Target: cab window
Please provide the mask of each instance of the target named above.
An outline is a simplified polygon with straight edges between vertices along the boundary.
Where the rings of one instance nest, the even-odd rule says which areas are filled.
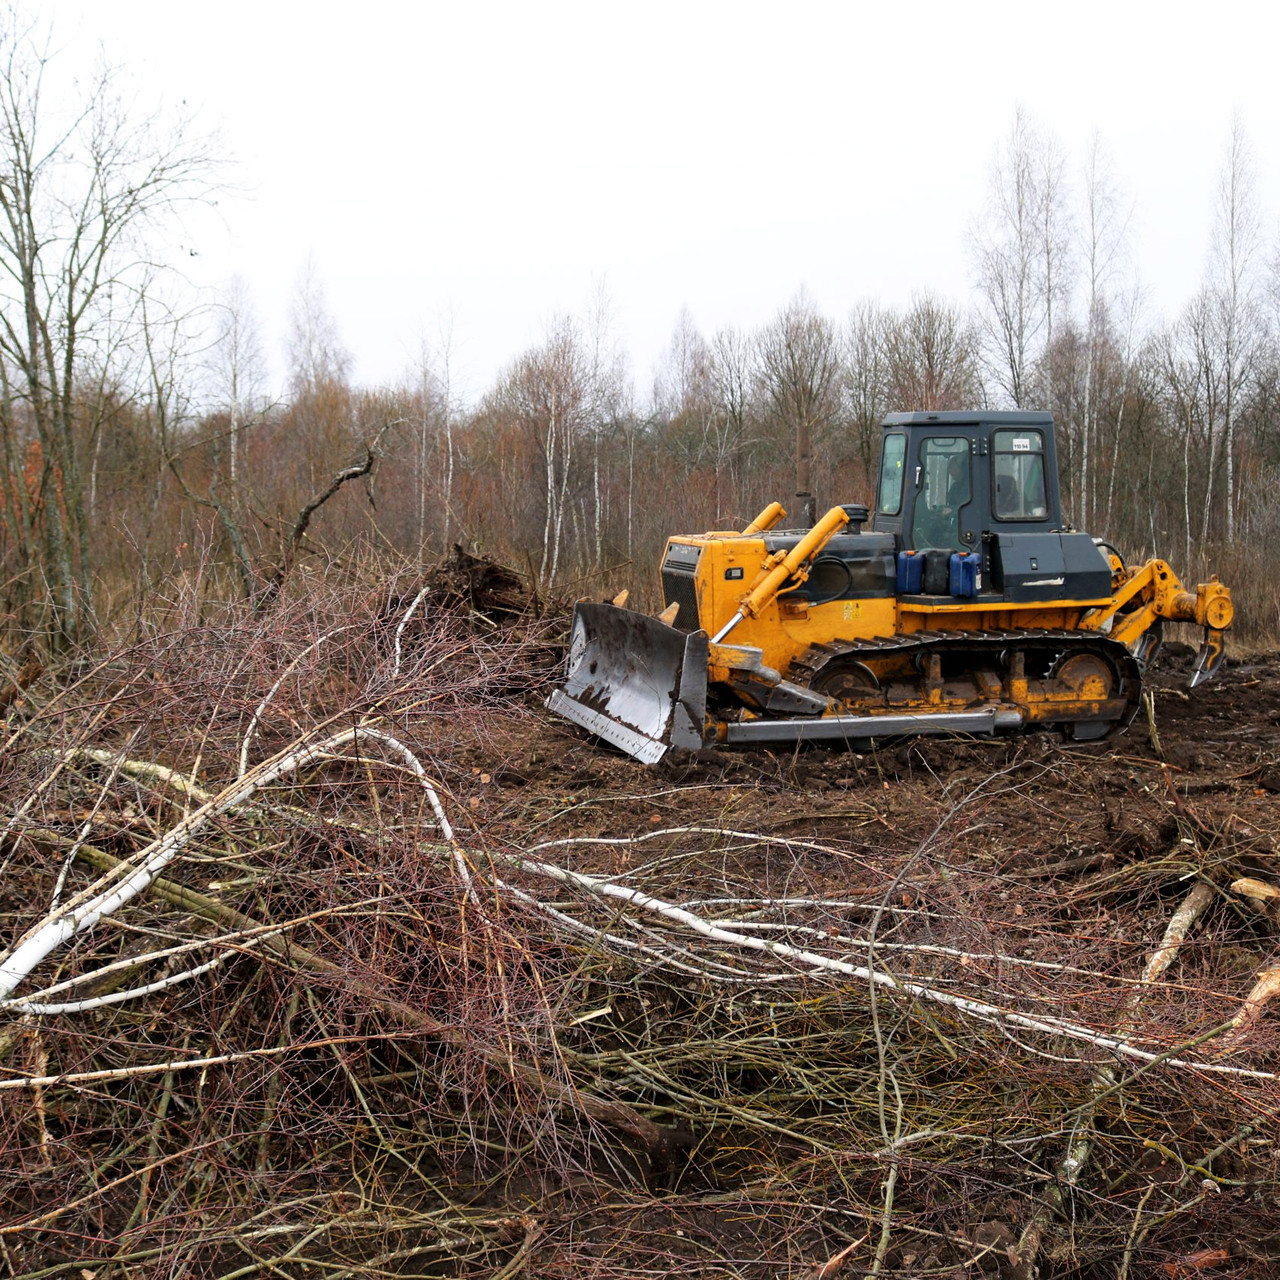
[[[1034,429],[1001,429],[992,432],[992,501],[994,518],[1003,521],[1038,521],[1048,518],[1043,434]]]
[[[897,515],[901,512],[904,462],[906,449],[906,438],[904,434],[887,434],[883,440],[878,505],[880,513],[889,516]]]
[[[928,437],[921,443],[919,485],[912,525],[913,546],[920,548],[960,548],[959,512],[972,498],[970,447],[968,439],[963,437]]]

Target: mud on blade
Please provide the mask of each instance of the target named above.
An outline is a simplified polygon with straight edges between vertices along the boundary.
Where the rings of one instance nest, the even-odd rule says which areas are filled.
[[[697,748],[703,744],[707,682],[708,640],[705,632],[684,633],[655,618],[612,605],[583,602],[575,607],[564,688],[553,692],[546,703],[551,710],[576,723],[646,764],[658,762],[670,746]]]

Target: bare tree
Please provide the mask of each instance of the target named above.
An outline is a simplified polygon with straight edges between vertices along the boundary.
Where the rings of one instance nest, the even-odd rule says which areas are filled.
[[[999,151],[992,168],[987,209],[972,233],[978,280],[986,305],[982,316],[990,363],[999,388],[1015,407],[1028,407],[1034,395],[1033,369],[1036,353],[1043,345],[1047,323],[1051,323],[1051,303],[1060,287],[1059,244],[1055,210],[1062,197],[1057,177],[1059,165],[1023,107],[1017,108],[1010,136]]]
[[[245,527],[245,499],[240,454],[244,429],[253,419],[265,417],[267,407],[261,395],[265,365],[248,283],[237,274],[228,281],[212,305],[212,342],[204,349],[204,390],[215,409],[205,418],[206,432],[191,432],[191,398],[185,384],[185,352],[201,347],[184,328],[181,315],[156,308],[153,300],[145,299],[147,322],[143,336],[150,385],[144,413],[156,423],[156,475],[153,506],[160,504],[162,480],[171,473],[188,503],[211,511],[231,552],[243,599],[252,599],[258,586]],[[200,473],[202,466],[190,467],[192,456],[207,461],[207,478],[196,492],[188,473]],[[144,556],[138,572],[147,570]],[[208,342],[207,325],[201,341]]]
[[[86,446],[78,415],[79,382],[90,362],[86,356],[115,350],[122,327],[135,331],[141,319],[129,302],[162,254],[147,254],[147,240],[180,202],[206,195],[212,170],[208,141],[194,137],[185,119],[167,126],[156,116],[140,116],[115,93],[115,68],[101,66],[84,85],[57,85],[50,33],[23,26],[12,8],[0,15],[0,332],[0,430],[4,431],[6,462],[27,461],[32,474],[14,530],[27,540],[28,595],[37,600],[44,582],[49,592],[42,627],[56,647],[76,644],[93,629],[93,553],[85,494]]]
[[[1239,404],[1261,337],[1255,294],[1254,264],[1259,246],[1259,225],[1253,205],[1253,169],[1251,153],[1239,114],[1233,118],[1227,155],[1218,183],[1218,198],[1214,230],[1212,284],[1223,375],[1222,444],[1225,473],[1225,530],[1227,543],[1234,546],[1236,527],[1235,439]]]
[[[752,344],[747,336],[734,327],[726,327],[715,334],[711,344],[710,389],[713,405],[710,442],[715,466],[716,522],[724,523],[727,492],[738,502],[741,469],[757,443]]]
[[[1280,240],[1279,238],[1273,248],[1267,272],[1266,296],[1270,305],[1270,327],[1273,332],[1280,329]]]
[[[350,370],[351,356],[341,339],[336,321],[330,310],[313,255],[307,256],[297,278],[290,310],[290,330],[288,340],[289,384],[293,399],[291,414],[302,437],[302,458],[292,460],[297,470],[306,472],[303,481],[306,491],[312,491],[336,461],[349,455],[352,439]]]
[[[729,422],[732,435],[739,441],[745,440],[748,420],[752,407],[752,354],[750,340],[741,332],[731,326],[717,332],[712,341],[710,380],[718,411]]]
[[[192,418],[193,390],[190,382],[194,372],[185,355],[196,344],[195,317],[161,293],[144,287],[140,294],[141,344],[145,364],[146,390],[139,403],[152,442],[149,504],[146,513],[146,526],[149,531],[155,521],[162,497],[168,457],[171,453],[175,436]]]
[[[1060,146],[1053,136],[1041,131],[1036,152],[1039,172],[1038,213],[1039,283],[1042,295],[1045,320],[1044,352],[1053,349],[1055,309],[1065,304],[1069,296],[1071,264],[1069,218],[1067,203],[1066,163]],[[1042,363],[1041,403],[1044,408],[1053,410],[1051,372],[1045,359]]]
[[[1116,413],[1110,426],[1111,442],[1111,453],[1107,484],[1107,494],[1104,515],[1109,523],[1116,515],[1115,501],[1117,478],[1120,468],[1122,442],[1126,439],[1126,418],[1130,391],[1141,363],[1140,352],[1139,323],[1144,303],[1143,290],[1136,282],[1123,299],[1123,339],[1118,348],[1118,361],[1120,369],[1120,381],[1115,393]]]
[[[331,384],[346,385],[350,376],[351,356],[341,340],[336,322],[328,307],[324,286],[320,278],[314,256],[309,254],[305,260],[297,278],[290,313],[290,333],[288,347],[291,389],[295,395]]]
[[[448,547],[455,515],[454,484],[457,459],[455,420],[457,412],[453,382],[453,317],[451,313],[441,318],[435,350],[423,339],[413,376],[416,386],[412,394],[415,431],[415,487],[417,502],[417,544],[420,555],[428,544],[428,506],[433,477],[439,495],[441,540],[444,547]],[[443,458],[438,467],[433,460],[437,448],[442,448]]]
[[[1085,161],[1083,246],[1087,284],[1086,345],[1079,448],[1080,466],[1079,485],[1082,520],[1087,529],[1095,514],[1094,489],[1094,452],[1098,439],[1098,405],[1100,398],[1100,361],[1108,307],[1108,288],[1123,254],[1130,212],[1121,201],[1101,139],[1095,131]]]
[[[265,365],[259,329],[247,281],[239,275],[233,275],[222,291],[216,306],[216,329],[210,363],[216,397],[226,408],[229,420],[227,433],[228,455],[228,478],[234,489],[238,479],[240,438],[247,419],[251,418],[259,406],[265,374]]]
[[[681,308],[669,346],[660,360],[654,387],[654,406],[657,414],[669,420],[683,418],[696,420],[704,416],[712,395],[712,349],[698,329],[687,306]]]
[[[903,410],[940,410],[972,407],[983,399],[977,356],[978,342],[974,328],[957,308],[945,304],[928,292],[917,294],[905,314],[891,318],[885,334],[885,373],[889,400]]]
[[[616,336],[612,299],[602,279],[597,283],[589,302],[586,333],[589,357],[587,427],[591,442],[592,476],[591,506],[593,567],[599,572],[604,562],[604,528],[606,517],[606,491],[603,482],[603,451],[615,425],[629,414],[629,387],[626,369],[626,356]]]
[[[555,321],[543,345],[525,353],[508,370],[491,398],[493,412],[509,420],[534,444],[540,456],[542,475],[542,543],[538,579],[549,589],[554,586],[560,567],[570,509],[581,483],[582,453],[590,403],[591,363],[577,323],[567,316]]]
[[[1199,501],[1201,515],[1200,542],[1202,546],[1208,539],[1218,459],[1219,432],[1215,429],[1224,396],[1224,379],[1218,345],[1215,340],[1215,299],[1206,286],[1188,306],[1177,324],[1163,334],[1158,344],[1167,398],[1167,412],[1182,443],[1184,545],[1184,559],[1190,564],[1193,550],[1193,513]],[[1202,478],[1202,489],[1196,482]]]
[[[744,438],[743,430],[750,393],[751,371],[749,344],[734,330],[721,331],[714,347],[699,333],[687,308],[682,308],[670,345],[661,362],[655,384],[655,412],[663,424],[666,447],[689,471],[709,472],[713,492],[714,524],[720,528],[726,521],[727,495],[732,491],[736,456]]]
[[[853,433],[856,452],[865,479],[871,477],[881,421],[886,411],[902,407],[895,401],[889,384],[888,339],[893,316],[875,303],[863,301],[854,308],[846,323],[844,335],[843,389],[845,404],[845,418]]]
[[[816,519],[816,503],[812,490],[811,469],[814,440],[837,417],[841,371],[840,341],[834,325],[820,313],[802,290],[756,338],[759,383],[781,426],[795,442],[796,489],[805,521],[811,525]]]

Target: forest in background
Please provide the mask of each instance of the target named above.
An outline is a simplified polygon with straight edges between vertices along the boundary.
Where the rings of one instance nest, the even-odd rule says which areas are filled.
[[[182,209],[213,198],[225,177],[214,145],[182,119],[140,118],[115,95],[109,66],[72,109],[49,98],[45,47],[10,21],[0,108],[0,497],[0,633],[8,656],[73,648],[128,623],[177,581],[224,600],[271,601],[301,559],[368,564],[370,555],[425,564],[456,543],[509,562],[546,595],[631,585],[644,603],[656,596],[656,558],[668,533],[738,526],[775,497],[793,509],[799,452],[809,452],[816,505],[868,499],[882,416],[891,411],[983,407],[1049,409],[1057,421],[1066,518],[1133,556],[1164,555],[1186,577],[1217,571],[1236,591],[1240,630],[1261,639],[1280,627],[1280,581],[1267,550],[1280,530],[1280,269],[1270,212],[1254,200],[1254,157],[1240,119],[1225,140],[1203,286],[1171,320],[1150,317],[1131,269],[1131,207],[1097,137],[1080,167],[1022,108],[993,149],[987,206],[945,214],[966,221],[975,289],[971,302],[922,292],[897,309],[867,299],[846,316],[825,316],[802,288],[760,329],[703,333],[684,309],[649,385],[640,385],[617,338],[613,302],[602,287],[578,315],[561,315],[470,404],[456,395],[447,340],[393,386],[359,387],[313,262],[302,271],[292,309],[288,391],[269,396],[250,282],[234,279],[216,300],[186,296],[177,270]]]

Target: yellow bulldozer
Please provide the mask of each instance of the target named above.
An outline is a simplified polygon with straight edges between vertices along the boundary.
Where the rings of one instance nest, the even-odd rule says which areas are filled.
[[[834,507],[808,530],[783,530],[784,508],[772,502],[745,530],[670,537],[660,566],[666,607],[657,618],[626,608],[623,596],[611,604],[580,602],[575,609],[564,684],[548,698],[549,708],[648,764],[671,749],[820,740],[832,745],[922,733],[989,734],[1035,727],[1059,729],[1077,741],[1101,738],[1128,725],[1139,705],[1144,671],[1156,656],[1165,620],[1200,624],[1205,635],[1189,682],[1194,688],[1217,672],[1234,612],[1229,589],[1215,578],[1187,590],[1163,559],[1129,566],[1107,542],[1063,526],[1052,416],[1034,412],[892,413],[883,421],[881,460],[874,510],[855,504]]]

